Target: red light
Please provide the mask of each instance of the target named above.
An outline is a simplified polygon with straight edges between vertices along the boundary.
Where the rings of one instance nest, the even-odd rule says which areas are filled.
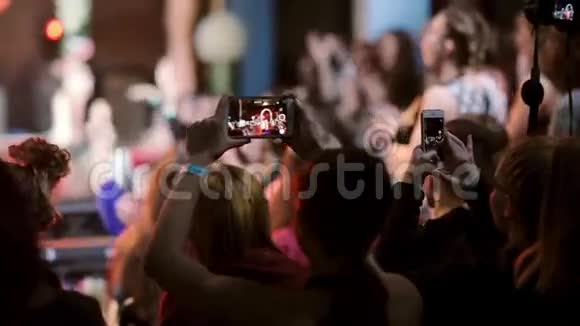
[[[45,29],[45,33],[47,38],[52,41],[59,41],[64,35],[64,26],[58,19],[54,18],[47,22]]]
[[[0,0],[0,14],[4,13],[10,6],[12,1],[10,0]]]

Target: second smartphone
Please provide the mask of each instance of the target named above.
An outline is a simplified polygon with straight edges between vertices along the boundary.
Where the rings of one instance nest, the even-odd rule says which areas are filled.
[[[422,147],[425,152],[437,149],[445,140],[445,129],[444,110],[425,110],[421,112],[421,143]]]

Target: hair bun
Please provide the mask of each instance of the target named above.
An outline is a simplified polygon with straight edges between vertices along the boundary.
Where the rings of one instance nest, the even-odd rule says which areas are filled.
[[[69,174],[70,170],[69,164],[71,157],[68,151],[60,148],[56,145],[52,144],[41,138],[30,138],[18,145],[9,146],[9,155],[20,164],[33,169],[39,172],[44,173],[48,176],[49,185],[52,187],[62,178]]]

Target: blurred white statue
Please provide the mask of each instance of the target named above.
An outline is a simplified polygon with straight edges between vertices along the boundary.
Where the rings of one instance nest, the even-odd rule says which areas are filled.
[[[48,133],[49,140],[61,146],[66,147],[78,146],[84,142],[84,129],[85,111],[87,104],[93,93],[95,81],[91,69],[86,63],[94,54],[94,44],[90,39],[82,38],[77,38],[67,42],[66,56],[60,61],[55,64],[56,72],[61,77],[62,85],[52,99],[52,108],[53,124]]]
[[[177,93],[181,96],[195,93],[198,86],[196,71],[197,70],[194,50],[191,44],[191,32],[194,28],[200,11],[201,4],[201,0],[191,0],[187,1],[179,0],[165,0],[165,21],[167,45],[167,55],[176,67]]]
[[[155,81],[162,98],[161,108],[164,115],[172,117],[176,116],[180,99],[179,88],[176,70],[176,66],[172,60],[168,57],[164,57],[159,60],[155,70]]]
[[[158,63],[155,70],[155,77],[156,85],[146,83],[136,84],[129,87],[126,94],[128,99],[135,102],[146,102],[161,110],[153,111],[153,120],[151,125],[148,129],[144,131],[134,148],[138,152],[141,157],[151,158],[152,160],[159,159],[172,148],[174,141],[167,119],[178,116],[179,98],[179,91],[175,66],[169,57],[163,57]]]
[[[52,143],[60,145],[58,146],[69,147],[73,145],[74,135],[73,109],[68,97],[64,91],[60,90],[53,96],[51,107],[53,120],[52,122],[52,126],[48,133],[48,137]]]
[[[117,140],[117,136],[112,119],[112,108],[106,100],[102,99],[98,99],[94,101],[89,110],[89,117],[85,127],[91,159],[90,159],[93,164],[112,161]]]

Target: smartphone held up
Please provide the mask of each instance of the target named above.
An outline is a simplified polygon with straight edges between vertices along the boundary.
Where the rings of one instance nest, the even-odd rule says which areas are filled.
[[[227,123],[228,136],[232,138],[241,139],[272,138],[288,138],[292,136],[294,119],[295,98],[291,96],[283,97],[233,97],[230,99]]]
[[[425,152],[433,150],[437,150],[439,146],[443,144],[445,140],[445,128],[444,111],[440,110],[424,110],[421,114],[421,143],[422,147]]]

